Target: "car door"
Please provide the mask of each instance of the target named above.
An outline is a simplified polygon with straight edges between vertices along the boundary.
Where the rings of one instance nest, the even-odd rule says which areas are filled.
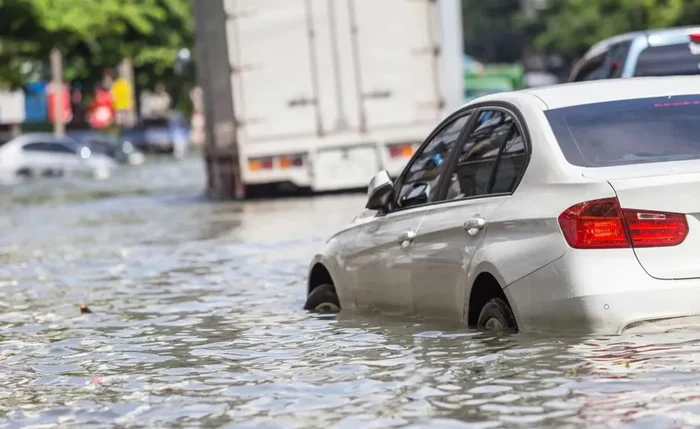
[[[358,306],[375,308],[384,312],[407,314],[413,313],[413,301],[411,293],[411,243],[421,224],[422,219],[430,203],[437,197],[442,175],[450,155],[457,145],[458,138],[465,128],[470,118],[469,111],[460,111],[443,122],[422,145],[399,177],[395,186],[395,199],[387,214],[379,214],[371,221],[361,227],[358,233],[356,244],[357,253],[350,258],[348,268],[356,271],[356,302]]]
[[[489,219],[514,190],[524,170],[527,157],[522,133],[514,114],[507,109],[499,107],[488,107],[477,113],[477,119],[472,131],[464,138],[446,174],[447,182],[440,199],[425,215],[413,244],[411,272],[412,288],[416,310],[420,315],[451,318],[460,318],[463,314],[466,291],[471,288],[466,283],[468,270],[474,256],[489,227]]]
[[[57,171],[79,173],[86,170],[86,166],[84,160],[76,151],[75,147],[63,141],[59,141],[55,142],[47,143],[47,148],[51,155],[51,164]]]

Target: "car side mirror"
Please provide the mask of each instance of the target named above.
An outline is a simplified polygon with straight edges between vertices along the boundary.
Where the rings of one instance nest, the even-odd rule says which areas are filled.
[[[372,210],[382,210],[386,209],[393,195],[394,188],[393,183],[387,171],[383,170],[374,175],[368,186],[368,198],[366,208]]]

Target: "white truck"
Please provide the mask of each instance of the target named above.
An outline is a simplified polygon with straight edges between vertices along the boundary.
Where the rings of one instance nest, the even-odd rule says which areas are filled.
[[[315,191],[327,191],[367,187],[370,177],[385,168],[393,178],[399,174],[414,151],[443,117],[463,103],[461,0],[223,0],[226,14],[226,32],[241,176],[245,185],[276,184],[288,183]]]

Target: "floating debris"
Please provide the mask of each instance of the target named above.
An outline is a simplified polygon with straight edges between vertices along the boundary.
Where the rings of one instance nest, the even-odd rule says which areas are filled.
[[[80,310],[81,314],[89,314],[93,312],[86,306],[87,305],[82,304],[80,306]]]

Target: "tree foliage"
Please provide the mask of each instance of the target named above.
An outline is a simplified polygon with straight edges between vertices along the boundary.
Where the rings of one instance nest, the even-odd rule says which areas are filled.
[[[140,85],[152,87],[156,80],[167,82],[176,78],[173,66],[179,50],[193,46],[193,24],[190,11],[189,0],[0,0],[0,83],[15,85],[22,84],[27,79],[30,69],[46,78],[48,74],[48,59],[50,51],[55,47],[61,50],[64,60],[64,76],[70,80],[78,80],[91,84],[97,81],[105,67],[114,67],[125,57],[132,57]]]
[[[601,40],[626,32],[687,25],[700,24],[700,0],[548,0],[545,7],[531,19],[525,21],[526,33],[533,38],[537,46],[545,51],[577,56],[582,54],[592,45]]]

